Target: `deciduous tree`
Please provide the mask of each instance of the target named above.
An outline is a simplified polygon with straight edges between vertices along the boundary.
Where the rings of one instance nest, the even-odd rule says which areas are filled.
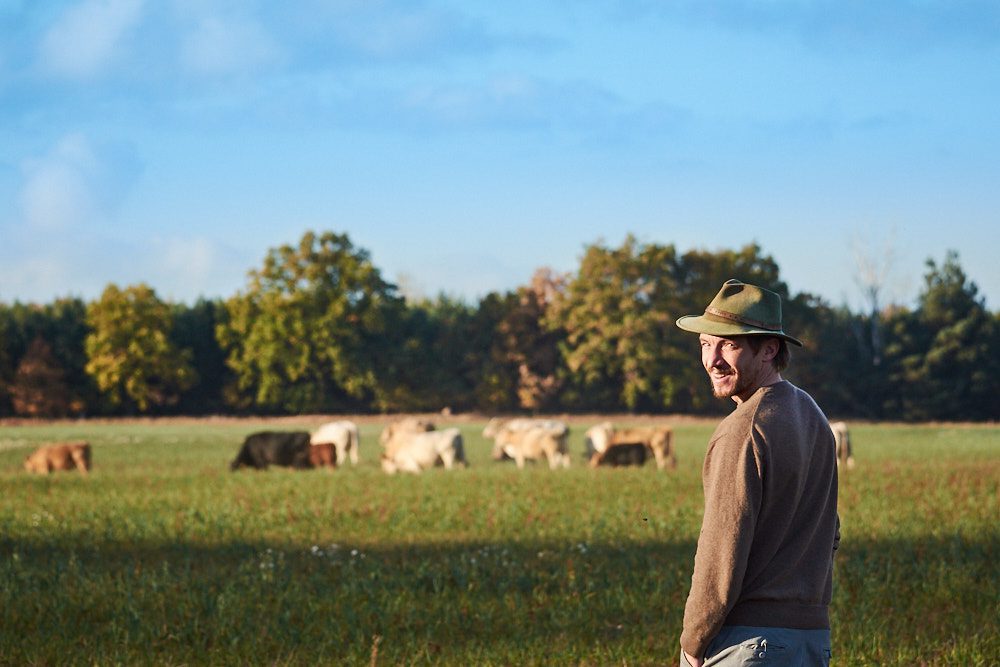
[[[363,409],[368,406],[385,407],[389,397],[380,368],[392,350],[385,347],[385,332],[398,320],[404,304],[391,283],[385,282],[365,251],[354,247],[347,236],[328,231],[320,234],[306,231],[297,246],[283,245],[268,252],[262,268],[250,272],[247,289],[226,301],[226,315],[216,329],[219,342],[227,353],[227,362],[236,379],[228,400],[244,408],[291,412]]]
[[[170,340],[172,322],[170,306],[159,299],[149,286],[141,284],[121,289],[112,284],[106,288],[99,299],[87,306],[87,323],[92,331],[86,337],[85,346],[88,359],[86,370],[113,405],[127,408],[135,407],[141,412],[170,405],[177,401],[181,392],[194,382],[195,374],[190,364],[191,354],[189,350],[178,349]]]

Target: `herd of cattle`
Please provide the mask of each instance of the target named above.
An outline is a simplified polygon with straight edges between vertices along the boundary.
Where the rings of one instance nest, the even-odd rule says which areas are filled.
[[[264,431],[248,435],[231,466],[232,471],[246,466],[261,469],[276,465],[300,469],[320,467],[336,467],[350,461],[352,465],[358,463],[360,439],[357,424],[343,420],[324,424],[314,432],[296,431]],[[438,466],[449,469],[467,466],[464,442],[460,429],[453,427],[437,430],[433,422],[419,418],[407,418],[388,424],[380,434],[380,464],[385,473],[407,472],[416,473]],[[568,467],[571,461],[568,449],[569,426],[561,420],[520,418],[505,420],[494,418],[489,421],[483,432],[485,437],[493,440],[492,458],[497,461],[513,460],[518,468],[524,468],[528,462],[544,462],[552,469]],[[585,438],[589,466],[641,465],[651,456],[659,468],[677,466],[670,427],[615,429],[609,421],[588,429]]]
[[[359,461],[360,438],[358,426],[353,421],[341,420],[324,424],[314,431],[260,431],[247,436],[230,466],[233,471],[246,467],[264,470],[273,465],[296,469],[335,468],[348,462],[355,466]],[[460,430],[454,427],[437,430],[433,422],[420,418],[407,418],[388,424],[380,434],[380,460],[383,471],[389,474],[400,472],[418,473],[438,465],[448,469],[467,466],[463,439]],[[518,468],[524,468],[527,462],[545,461],[551,470],[570,466],[568,447],[569,426],[561,420],[519,418],[503,420],[494,417],[486,425],[482,435],[493,440],[492,457],[495,461],[514,461]],[[658,469],[676,468],[677,462],[672,429],[667,426],[639,428],[615,428],[611,422],[603,422],[588,429],[585,434],[586,458],[590,467],[643,465],[651,457]],[[91,446],[83,440],[41,446],[24,460],[25,471],[44,474],[60,470],[78,470],[85,475],[91,470]],[[836,444],[838,466],[853,467],[854,461],[847,424],[843,421],[830,423]]]

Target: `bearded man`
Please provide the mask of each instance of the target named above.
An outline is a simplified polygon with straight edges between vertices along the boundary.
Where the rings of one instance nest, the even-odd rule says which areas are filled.
[[[828,665],[830,660],[829,606],[832,595],[833,554],[839,544],[839,519],[837,513],[837,471],[834,437],[826,417],[808,393],[781,378],[790,358],[788,344],[803,344],[783,331],[780,298],[775,292],[729,279],[702,315],[680,317],[676,323],[679,328],[699,334],[701,359],[716,397],[733,399],[737,408],[718,425],[709,443],[703,467],[705,508],[680,641],[682,667],[727,667],[765,660],[768,665]]]

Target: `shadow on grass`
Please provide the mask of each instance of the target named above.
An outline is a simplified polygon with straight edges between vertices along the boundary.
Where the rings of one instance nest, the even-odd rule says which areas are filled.
[[[632,665],[673,664],[695,547],[694,543],[587,544],[542,542],[414,544],[362,549],[342,544],[297,545],[257,543],[80,546],[0,540],[0,664],[323,664]],[[862,658],[886,665],[919,658],[923,664],[986,664],[1000,652],[995,630],[1000,573],[1000,538],[995,531],[971,539],[955,535],[924,540],[845,541],[837,557],[833,613],[835,654],[843,665]]]

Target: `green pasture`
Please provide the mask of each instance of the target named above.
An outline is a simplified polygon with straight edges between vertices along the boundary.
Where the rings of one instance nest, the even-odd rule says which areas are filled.
[[[161,421],[0,426],[0,665],[674,665],[702,508],[700,466],[711,423],[677,422],[678,470],[660,472],[653,467],[592,470],[583,465],[583,432],[589,423],[574,421],[571,443],[575,465],[566,471],[491,462],[480,422],[455,419],[465,437],[470,468],[387,477],[377,465],[377,435],[384,422],[362,424],[361,465],[330,471],[228,471],[244,435],[265,428],[313,428],[320,422]],[[842,546],[836,561],[833,642],[835,665],[1000,665],[1000,426],[856,424],[852,431],[857,467],[841,473]],[[73,438],[92,442],[95,471],[86,479],[75,472],[33,477],[21,470],[22,458],[41,442]]]

